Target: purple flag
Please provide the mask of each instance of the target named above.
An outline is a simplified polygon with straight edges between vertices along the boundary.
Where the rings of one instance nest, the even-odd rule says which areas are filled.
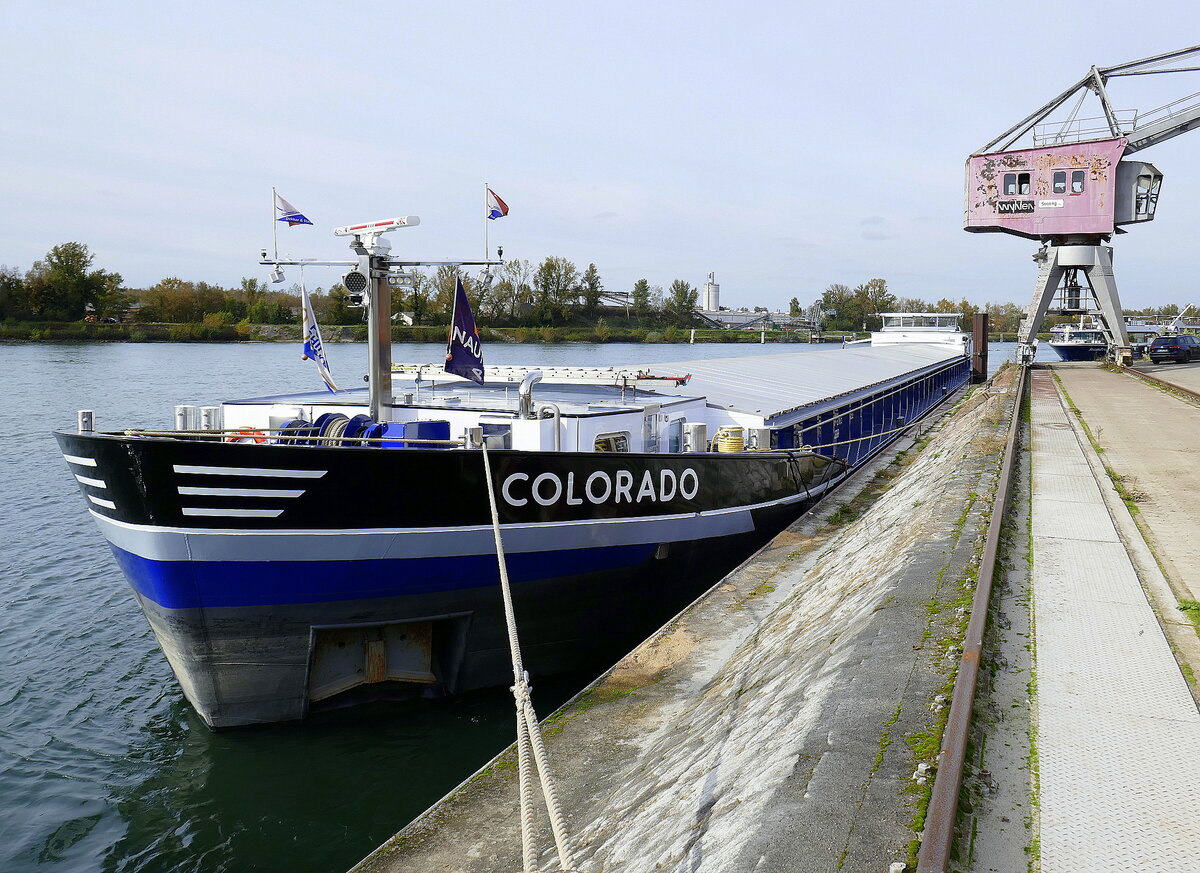
[[[473,314],[460,277],[456,281],[455,300],[446,357],[445,371],[471,380],[481,385],[484,384],[484,369],[481,345]]]

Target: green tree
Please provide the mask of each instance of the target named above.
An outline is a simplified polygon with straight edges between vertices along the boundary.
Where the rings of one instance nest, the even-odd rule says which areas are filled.
[[[412,286],[402,291],[393,293],[393,315],[403,312],[408,312],[412,314],[413,324],[418,325],[425,323],[429,319],[434,293],[433,283],[428,275],[420,271],[412,270],[413,276]]]
[[[789,302],[789,314],[793,317],[799,317],[802,313],[802,309],[797,297],[793,297]]]
[[[603,288],[595,263],[590,263],[582,276],[581,286],[584,310],[589,316],[594,314],[599,307]]]
[[[506,262],[501,269],[501,278],[493,298],[497,307],[502,308],[505,318],[513,323],[532,307],[533,298],[532,279],[534,270],[532,264],[527,260],[514,259]]]
[[[111,283],[110,274],[103,270],[91,270],[94,257],[86,245],[75,242],[66,242],[53,247],[44,258],[34,263],[26,277],[26,285],[31,312],[35,317],[58,321],[72,321],[82,319],[88,304],[94,304],[97,293],[103,292]],[[120,275],[114,273],[116,284],[120,286]]]
[[[670,287],[663,307],[664,313],[669,323],[678,327],[689,327],[695,323],[695,311],[698,299],[698,290],[685,281],[677,279],[673,281]]]
[[[534,311],[537,318],[543,324],[560,324],[566,321],[570,304],[579,297],[578,274],[576,266],[564,257],[548,256],[538,268],[533,277]]]
[[[339,282],[331,286],[327,295],[329,302],[327,319],[330,324],[345,325],[359,324],[363,319],[364,310],[349,305],[347,289]]]
[[[438,267],[432,281],[432,287],[433,297],[430,309],[436,323],[449,325],[453,309],[457,278],[459,274],[456,266],[445,265]]]
[[[971,328],[974,315],[981,310],[964,298],[958,301],[942,298],[932,307],[932,311],[944,313],[961,313],[960,329],[968,332]]]
[[[927,312],[931,310],[930,304],[919,298],[897,297],[893,305],[896,311],[913,313],[918,312]]]
[[[12,319],[23,320],[31,317],[27,288],[19,270],[5,265],[0,265],[0,319]]]
[[[270,292],[241,307],[242,315],[238,315],[238,307],[232,305],[223,310],[229,321],[237,321],[244,317],[247,321],[257,324],[286,324],[295,323],[299,320],[295,312],[300,306],[299,294],[289,294],[281,292]],[[321,317],[318,302],[327,298],[319,288],[309,294],[319,321],[332,321]]]
[[[639,318],[643,318],[650,314],[651,308],[651,291],[649,283],[645,278],[641,278],[634,283],[631,295],[633,312]]]
[[[826,329],[837,330],[857,330],[861,322],[863,314],[860,303],[853,291],[844,284],[836,283],[828,286],[822,294],[821,307],[825,313],[824,324]]]
[[[104,273],[99,288],[94,295],[93,304],[98,318],[113,318],[119,321],[123,320],[133,302],[131,297],[122,286],[122,277],[115,273]]]
[[[262,296],[268,290],[268,286],[257,278],[249,277],[243,277],[240,281],[240,289],[247,303],[249,303]]]
[[[1005,303],[988,303],[985,308],[989,316],[989,330],[1004,333],[1014,333],[1018,331],[1023,310],[1014,303],[1009,302]]]
[[[154,322],[172,322],[176,323],[194,320],[187,317],[191,308],[190,300],[192,284],[177,277],[166,277],[144,291],[141,296],[145,305],[139,314],[139,319]]]
[[[857,287],[853,292],[861,312],[862,322],[868,329],[877,330],[881,327],[882,320],[878,317],[880,313],[893,310],[896,299],[888,290],[886,280],[879,278],[875,278]]]

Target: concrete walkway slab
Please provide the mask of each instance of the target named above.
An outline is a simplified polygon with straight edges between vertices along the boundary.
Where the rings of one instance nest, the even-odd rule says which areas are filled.
[[[1081,476],[1082,469],[1078,469],[1071,473],[1060,473],[1044,472],[1034,484],[1033,489],[1040,496],[1050,500],[1079,503],[1093,503],[1099,495],[1098,486],[1091,476]]]
[[[1200,790],[1190,766],[1200,742],[1200,715],[1151,608],[1098,488],[1094,500],[1078,500],[1092,491],[1083,481],[1074,487],[1058,482],[1045,489],[1034,488],[1032,507],[1035,635],[1037,659],[1037,698],[1041,868],[1062,873],[1102,870],[1175,871],[1200,865]],[[1046,471],[1057,477],[1072,475],[1091,448],[1077,439],[1063,440],[1064,428],[1072,425],[1048,372],[1034,372],[1031,427],[1034,482]],[[1072,491],[1073,499],[1061,499],[1064,491]]]
[[[1200,409],[1128,375],[1108,371],[1095,366],[1055,366],[1055,372],[1104,450],[1103,463],[1123,478],[1126,490],[1136,495],[1139,511],[1158,560],[1178,595],[1200,600],[1200,542],[1195,505],[1200,493]],[[1193,390],[1200,390],[1200,362],[1194,364],[1145,366],[1138,367]]]

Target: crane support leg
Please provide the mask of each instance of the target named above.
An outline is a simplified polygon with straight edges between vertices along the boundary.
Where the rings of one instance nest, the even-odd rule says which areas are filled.
[[[1034,294],[1019,327],[1016,357],[1018,364],[1027,365],[1032,364],[1036,353],[1036,336],[1039,331],[1048,309],[1065,271],[1058,264],[1055,247],[1043,247],[1033,258],[1039,265],[1039,272]]]
[[[1034,294],[1020,327],[1018,335],[1017,362],[1023,364],[1033,363],[1036,347],[1036,336],[1068,270],[1082,271],[1087,278],[1089,287],[1100,316],[1101,327],[1108,340],[1109,357],[1119,363],[1129,364],[1132,355],[1113,272],[1110,247],[1092,244],[1078,245],[1045,246],[1034,257],[1039,263],[1039,274]]]
[[[1124,366],[1132,362],[1132,351],[1126,330],[1123,312],[1118,296],[1112,264],[1111,248],[1104,246],[1086,246],[1073,248],[1089,249],[1095,254],[1090,266],[1085,269],[1094,296],[1100,308],[1102,319],[1109,342],[1109,359]]]

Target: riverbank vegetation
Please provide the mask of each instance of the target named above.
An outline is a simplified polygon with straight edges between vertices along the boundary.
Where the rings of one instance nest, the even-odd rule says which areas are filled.
[[[987,311],[994,338],[1015,337],[1023,310],[1014,303],[990,303],[980,307],[965,299],[928,301],[893,295],[882,277],[855,286],[833,283],[806,306],[793,296],[787,312],[772,313],[762,306],[736,312],[758,317],[747,329],[717,329],[696,311],[700,290],[680,278],[663,287],[641,277],[629,289],[606,289],[595,263],[581,269],[565,257],[549,256],[538,264],[519,259],[507,261],[486,283],[477,275],[462,276],[484,338],[510,342],[687,342],[694,336],[696,342],[808,341],[815,332],[827,338],[879,329],[882,311],[961,312],[965,330],[976,312]],[[302,286],[275,288],[255,278],[244,278],[233,288],[170,276],[145,289],[126,288],[120,273],[95,267],[95,256],[82,242],[59,243],[26,271],[0,264],[0,341],[218,341],[295,341],[300,335]],[[413,269],[390,295],[394,341],[442,342],[451,317],[457,269],[445,266],[429,273]],[[308,289],[326,341],[363,341],[366,337],[363,308],[351,306],[342,284]],[[1175,315],[1179,307],[1169,306],[1145,311],[1145,315]]]

